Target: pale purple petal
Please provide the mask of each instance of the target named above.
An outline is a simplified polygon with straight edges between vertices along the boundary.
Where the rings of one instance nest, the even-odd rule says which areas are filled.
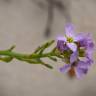
[[[82,40],[86,37],[83,36],[83,34],[79,34],[73,38],[75,42],[77,42]]]
[[[88,44],[87,42],[87,50],[92,51],[93,51],[94,47],[94,43],[91,41],[88,42],[87,40]]]
[[[60,72],[66,73],[67,72],[71,69],[71,64],[65,64],[64,66],[60,68]]]
[[[91,34],[87,34],[87,35],[81,37],[83,37],[80,41],[79,39],[80,47],[84,47],[88,50],[90,51],[93,50],[94,46],[94,44],[91,36],[89,35]]]
[[[85,35],[85,39],[86,37],[88,41],[92,40],[92,34],[90,33],[86,33]]]
[[[65,42],[60,40],[57,41],[57,46],[56,47],[60,50],[58,51],[62,52],[69,49],[65,44]]]
[[[85,33],[84,32],[80,33],[74,37],[74,41],[81,41],[86,39],[90,39],[91,37],[89,33]]]
[[[82,47],[86,48],[87,46],[88,40],[87,42],[86,38],[83,39],[79,41],[80,47]]]
[[[75,68],[75,72],[78,79],[80,79],[85,75],[87,74],[89,67],[90,69],[90,63],[89,65],[90,61],[90,59],[88,62],[88,59],[85,63],[85,61],[78,61],[77,67],[76,65]]]
[[[67,46],[74,52],[78,51],[77,50],[77,45],[74,43],[67,43]]]
[[[67,41],[66,37],[57,37],[57,41],[58,40],[66,42]]]
[[[70,59],[70,63],[73,63],[77,60],[78,56],[78,52],[76,51],[77,52],[73,52],[71,55]]]
[[[86,50],[86,56],[88,59],[92,59],[92,55],[93,51],[92,53],[93,50],[88,50],[90,51]]]
[[[86,64],[90,67],[93,63],[94,62],[92,57],[86,57],[85,61],[83,61],[87,63]]]
[[[66,24],[65,29],[65,33],[67,37],[73,37],[74,35],[74,28],[72,24]]]
[[[89,64],[89,69],[92,64],[93,64],[93,60],[92,59],[88,59],[86,62],[88,66]]]
[[[75,71],[76,76],[78,79],[82,79],[84,75],[86,75],[88,71],[87,67],[86,69],[85,69],[77,67],[76,66]]]
[[[88,62],[87,61],[89,61],[89,60],[85,61],[79,61],[77,66],[78,68],[82,68],[85,69],[90,67]]]

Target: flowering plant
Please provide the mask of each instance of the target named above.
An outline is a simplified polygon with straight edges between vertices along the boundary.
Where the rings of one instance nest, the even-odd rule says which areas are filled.
[[[92,55],[93,50],[94,46],[93,40],[92,39],[90,35],[90,34],[81,33],[77,35],[75,34],[73,25],[71,24],[67,24],[65,27],[65,36],[61,36],[57,38],[57,43],[55,47],[50,51],[46,53],[45,50],[51,46],[55,41],[56,40],[53,40],[44,44],[43,45],[38,47],[33,53],[29,54],[24,54],[15,52],[12,50],[16,47],[14,46],[13,46],[10,48],[6,50],[1,50],[0,53],[0,60],[5,62],[9,62],[13,60],[13,59],[17,59],[18,60],[27,62],[31,64],[40,64],[46,66],[48,68],[52,69],[53,67],[49,64],[45,63],[42,59],[43,58],[48,58],[56,62],[58,58],[62,59],[65,63],[65,65],[60,68],[60,71],[64,73],[68,72],[68,73],[71,77],[75,76],[80,79],[81,78],[86,74],[87,74],[88,71],[93,62]]]

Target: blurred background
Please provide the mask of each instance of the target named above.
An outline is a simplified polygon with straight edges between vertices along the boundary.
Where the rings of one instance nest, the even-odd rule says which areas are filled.
[[[15,51],[22,52],[30,53],[31,52],[37,47],[45,42],[49,40],[54,39],[59,35],[64,35],[64,27],[67,22],[70,22],[74,24],[76,28],[76,31],[81,32],[91,32],[95,42],[96,40],[96,0],[0,0],[0,50],[9,48],[9,47],[15,43],[16,47]],[[24,62],[16,61],[18,60],[13,60],[12,62],[7,64],[2,62],[0,62],[0,96],[96,96],[96,71],[95,60],[94,64],[88,74],[84,78],[83,80],[70,79],[68,76],[59,72],[58,65],[60,66],[63,65],[63,62],[59,62],[56,64],[47,60],[45,61],[54,65],[54,69],[50,70],[44,67],[45,66],[35,65],[30,65]],[[95,59],[96,56],[94,51],[94,53],[94,59]],[[61,65],[58,64],[60,63]]]

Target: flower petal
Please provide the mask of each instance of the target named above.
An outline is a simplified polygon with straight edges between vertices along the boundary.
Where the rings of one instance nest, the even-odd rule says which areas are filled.
[[[87,50],[89,50],[89,51],[93,50],[94,47],[94,44],[91,36],[90,36],[90,34],[87,34],[83,36],[83,34],[79,40],[77,40],[78,39],[78,36],[75,38],[76,40],[75,41],[77,40],[77,41],[79,41],[80,44],[80,47],[83,47],[86,48]],[[81,40],[80,40],[81,39]]]
[[[71,69],[71,64],[65,64],[64,66],[60,68],[60,72],[66,73],[67,72]]]
[[[87,50],[92,51],[93,51],[94,47],[94,43],[91,41],[89,41],[87,45]]]
[[[89,59],[92,59],[92,55],[93,51],[92,53],[93,50],[88,51],[87,49],[86,53],[86,57]]]
[[[76,51],[75,53],[74,51],[71,55],[70,59],[70,63],[72,63],[76,61],[78,57],[78,52]]]
[[[78,79],[80,79],[85,75],[87,74],[89,67],[90,67],[88,62],[90,61],[86,62],[82,61],[79,61],[77,65],[76,67],[75,65],[75,72]]]
[[[60,52],[62,52],[69,49],[66,45],[64,41],[58,40],[57,42],[57,46],[56,47],[58,48]]]
[[[77,45],[74,43],[67,43],[67,46],[74,52],[78,51],[77,50]]]
[[[77,42],[83,40],[84,38],[83,34],[78,34],[78,35],[74,37],[74,41]]]
[[[66,42],[67,41],[66,37],[59,36],[58,38],[57,36],[57,40],[63,41]]]
[[[76,76],[78,79],[82,79],[83,76],[87,74],[88,70],[87,68],[85,69],[77,67],[76,66],[75,71]]]
[[[84,69],[89,68],[89,65],[87,61],[79,61],[77,67],[79,68],[83,68]]]
[[[66,24],[65,29],[65,33],[67,37],[73,37],[74,35],[74,28],[72,24]]]

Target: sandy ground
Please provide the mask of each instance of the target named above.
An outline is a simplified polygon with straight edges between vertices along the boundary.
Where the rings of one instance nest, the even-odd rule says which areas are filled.
[[[53,70],[50,70],[42,66],[38,65],[29,65],[26,63],[15,60],[12,61],[12,62],[8,64],[1,62],[0,63],[0,96],[96,96],[96,66],[92,66],[92,67],[88,75],[82,80],[71,80],[65,75],[60,73],[58,70],[57,66],[55,65]],[[0,0],[0,49],[5,49],[10,47],[11,45],[16,44],[17,47],[16,47],[15,51],[22,52],[30,53],[31,52],[39,45],[50,39],[55,39],[59,34],[62,35],[64,34],[64,26],[66,21],[64,17],[57,11],[59,10],[55,10],[54,14],[54,22],[53,24],[51,37],[50,37],[46,39],[44,36],[44,31],[46,26],[47,18],[47,14],[46,9],[42,10],[35,4],[30,0]],[[91,32],[96,42],[96,0],[69,0],[69,11],[72,22],[76,27],[77,32],[78,31],[85,32]],[[51,61],[46,60],[49,62]]]

